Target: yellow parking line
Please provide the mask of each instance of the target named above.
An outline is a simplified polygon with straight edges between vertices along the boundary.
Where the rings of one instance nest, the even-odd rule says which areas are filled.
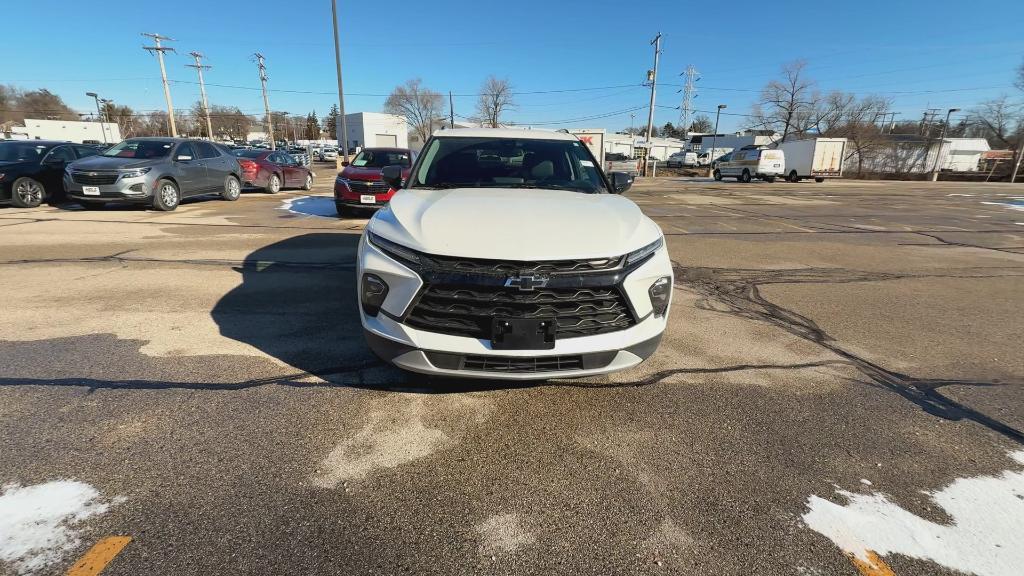
[[[102,571],[133,538],[126,536],[111,536],[103,539],[97,543],[78,560],[67,572],[66,576],[98,576]]]
[[[862,576],[896,576],[892,569],[873,551],[867,550],[868,561],[864,561],[851,554],[847,554],[851,561]]]

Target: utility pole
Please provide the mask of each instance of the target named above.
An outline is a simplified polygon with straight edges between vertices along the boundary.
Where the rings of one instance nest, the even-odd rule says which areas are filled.
[[[189,53],[195,59],[195,64],[188,64],[185,66],[197,69],[201,93],[202,104],[206,121],[208,137],[212,140],[214,139],[209,107],[204,83],[203,70],[213,68],[208,65],[203,65],[201,61],[204,56],[199,51],[194,51]]]
[[[450,113],[450,128],[454,128],[454,115],[453,98],[452,93],[453,92],[449,91]]]
[[[266,119],[266,124],[270,146],[270,150],[276,150],[276,145],[273,130],[272,118],[267,93],[267,82],[268,78],[266,72],[265,59],[262,54],[257,52],[253,55],[257,59],[262,89],[262,95],[265,109]]]
[[[718,155],[717,146],[717,135],[719,122],[721,111],[728,106],[724,104],[719,104],[717,107],[715,125],[712,142],[712,147],[710,151],[708,160],[709,164],[712,168],[712,174],[714,171],[715,161]]]
[[[1011,184],[1016,182],[1017,177],[1019,170],[1022,158],[1024,158],[1024,143],[1018,144],[1017,156],[1011,176],[1010,181]]]
[[[104,116],[103,112],[101,108],[100,99],[97,93],[93,92],[87,92],[86,96],[94,98],[97,110],[97,114],[100,122],[101,131],[103,138],[104,144],[108,143],[105,126],[103,124],[104,120]],[[104,99],[104,103],[108,102]]]
[[[686,78],[683,93],[684,95],[681,107],[680,118],[684,134],[684,138],[689,136],[691,121],[691,112],[693,109],[693,100],[696,96],[696,90],[695,83],[700,77],[698,72],[693,65],[689,65],[683,74]]]
[[[342,155],[338,155],[336,166],[339,170],[342,166],[342,162],[347,165],[349,159],[347,133],[347,123],[345,115],[343,86],[339,37],[339,31],[337,15],[337,0],[331,0],[332,10],[332,19],[334,35],[334,42],[336,61],[336,73],[337,77],[339,105],[338,112],[339,117],[336,122],[336,129],[340,129],[340,134],[335,134],[343,150],[343,161]]]
[[[932,170],[931,179],[934,182],[938,180],[939,166],[939,161],[942,149],[951,114],[961,110],[957,108],[950,108],[947,112],[946,118],[941,131],[938,148],[936,151],[936,155]]]
[[[662,34],[659,32],[651,42],[654,47],[654,69],[648,72],[648,78],[651,88],[649,110],[646,137],[647,154],[645,155],[644,168],[643,172],[646,177],[647,173],[647,159],[650,155],[652,134],[654,118],[654,110],[656,98],[656,88],[658,67]]]
[[[167,78],[163,55],[166,51],[177,52],[173,47],[165,47],[160,44],[162,40],[174,41],[173,39],[156,33],[142,33],[143,36],[151,38],[154,42],[154,46],[143,46],[144,50],[156,54],[159,63],[162,79],[163,87],[168,113],[168,119],[171,137],[177,137],[173,106]]]

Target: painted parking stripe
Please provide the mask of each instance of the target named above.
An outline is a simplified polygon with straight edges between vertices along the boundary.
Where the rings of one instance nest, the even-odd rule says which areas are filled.
[[[866,552],[867,559],[863,560],[852,554],[846,554],[862,576],[896,576],[892,569],[874,552],[870,550]]]
[[[128,536],[112,536],[103,539],[97,543],[76,562],[67,572],[65,576],[98,576],[103,570],[121,551],[133,539]]]

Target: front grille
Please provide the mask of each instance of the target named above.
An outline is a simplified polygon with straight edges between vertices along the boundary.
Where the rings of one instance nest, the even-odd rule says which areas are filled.
[[[484,339],[491,339],[492,322],[495,317],[554,319],[556,323],[556,338],[568,338],[593,335],[622,330],[634,325],[635,321],[621,292],[616,287],[598,288],[546,288],[525,292],[498,286],[461,286],[427,285],[405,320],[406,324],[415,328],[433,332]]]
[[[623,257],[607,258],[598,258],[586,260],[524,261],[514,261],[464,258],[422,254],[421,258],[425,264],[433,267],[450,271],[478,274],[512,275],[530,273],[556,274],[563,273],[580,273],[606,271],[616,269],[620,264]]]
[[[74,182],[85,185],[109,185],[114,184],[117,180],[119,175],[116,173],[95,173],[73,172],[72,175]]]
[[[383,194],[387,192],[390,187],[382,181],[371,181],[349,180],[348,179],[347,184],[350,190],[355,193],[366,194]]]
[[[591,353],[579,355],[524,357],[466,355],[428,351],[425,353],[429,361],[436,367],[444,369],[483,372],[523,373],[560,372],[599,369],[607,367],[617,355],[616,351]]]

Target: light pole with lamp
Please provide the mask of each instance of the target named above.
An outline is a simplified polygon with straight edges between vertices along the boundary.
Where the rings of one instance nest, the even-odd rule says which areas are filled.
[[[712,143],[712,148],[709,154],[709,165],[714,168],[715,155],[717,152],[716,148],[717,144],[717,135],[721,111],[728,107],[724,104],[720,104],[717,106],[715,126]]]
[[[101,108],[100,99],[97,93],[93,92],[87,92],[85,96],[94,98],[95,104],[96,104],[97,112],[104,144],[107,144],[108,142],[105,128],[103,124],[103,114]]]
[[[936,182],[938,179],[939,163],[939,159],[950,119],[952,113],[961,111],[957,108],[948,108],[946,119],[941,132],[938,144],[938,148],[936,151],[936,156],[931,175],[931,181]]]

